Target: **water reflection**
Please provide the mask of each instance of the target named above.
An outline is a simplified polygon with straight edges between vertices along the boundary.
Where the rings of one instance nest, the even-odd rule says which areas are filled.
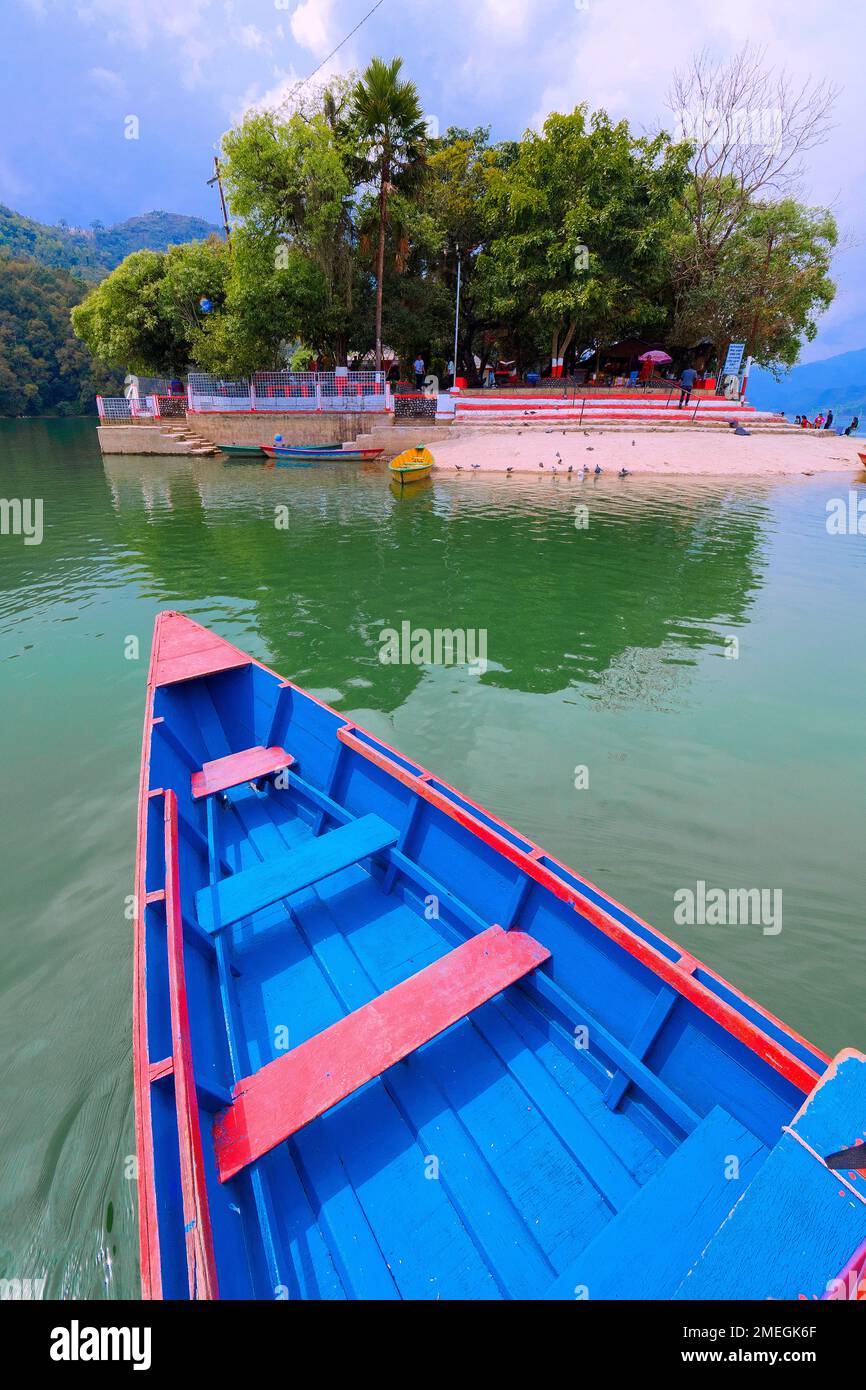
[[[234,463],[106,458],[105,468],[125,544],[164,594],[183,594],[187,608],[209,601],[217,568],[220,592],[253,604],[255,629],[277,668],[315,687],[339,687],[360,669],[370,682],[369,704],[386,712],[399,708],[424,676],[415,666],[383,666],[378,659],[380,627],[487,629],[491,668],[479,679],[493,686],[535,693],[552,692],[573,684],[597,688],[599,699],[615,687],[621,700],[676,683],[667,668],[692,661],[701,648],[724,649],[720,627],[742,626],[760,586],[762,535],[768,519],[766,503],[753,491],[706,483],[685,490],[670,480],[648,481],[469,478],[440,478],[395,496],[381,466],[353,470],[324,464],[302,473]],[[588,525],[576,525],[578,506],[587,507]],[[287,527],[275,523],[279,508],[286,508]]]

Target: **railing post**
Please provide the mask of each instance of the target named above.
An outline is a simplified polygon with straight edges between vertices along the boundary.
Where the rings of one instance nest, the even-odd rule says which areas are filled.
[[[187,408],[189,413],[195,413],[195,410],[193,402],[193,388],[191,382],[188,381],[187,390]]]
[[[104,423],[105,413],[102,395],[97,394],[96,399],[98,418]]]
[[[315,389],[316,393],[316,411],[321,412],[323,408],[322,401],[322,392],[320,383],[317,380]]]
[[[249,384],[250,408],[252,413],[256,413],[256,392],[253,378],[250,378]]]

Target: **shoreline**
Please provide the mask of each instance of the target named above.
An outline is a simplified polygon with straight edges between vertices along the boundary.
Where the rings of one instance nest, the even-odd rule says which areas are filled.
[[[643,432],[639,429],[614,432],[589,428],[565,431],[559,428],[542,431],[531,428],[514,432],[475,429],[451,439],[433,440],[434,472],[475,471],[522,474],[565,473],[580,474],[585,466],[592,474],[597,464],[604,472],[617,474],[623,466],[633,475],[761,477],[851,471],[855,474],[866,469],[857,454],[866,451],[866,440],[803,430],[802,435],[757,432],[748,436],[707,430]]]

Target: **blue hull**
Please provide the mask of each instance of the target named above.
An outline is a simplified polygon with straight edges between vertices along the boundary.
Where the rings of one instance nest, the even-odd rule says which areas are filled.
[[[163,613],[157,620],[148,691],[139,815],[134,1031],[142,1286],[145,1297],[389,1299],[821,1297],[866,1238],[866,1210],[814,1156],[855,1141],[866,1114],[866,1058],[850,1052],[828,1070],[829,1059],[630,913],[464,797],[312,697],[180,615]]]

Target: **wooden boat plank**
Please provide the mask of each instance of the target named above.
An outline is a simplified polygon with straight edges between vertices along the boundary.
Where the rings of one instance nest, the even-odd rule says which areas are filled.
[[[379,997],[237,1084],[234,1105],[219,1118],[213,1132],[221,1182],[227,1180],[246,1165],[449,1026],[481,1003],[548,958],[548,953],[527,935],[493,927]]]
[[[771,1152],[762,1168],[695,1261],[674,1295],[677,1299],[702,1300],[726,1297],[791,1299],[823,1297],[831,1280],[866,1237],[866,1185],[859,1178],[848,1185],[842,1180],[852,1176],[828,1170],[820,1161],[826,1154],[866,1133],[866,1055],[850,1049],[840,1053]]]
[[[472,1138],[441,1086],[441,1067],[434,1048],[426,1048],[408,1058],[405,1066],[394,1068],[379,1080],[410,1127],[425,1159],[435,1155],[438,1177],[461,1222],[474,1233],[475,1241],[506,1297],[530,1297],[533,1289],[553,1278],[553,1270],[540,1249],[531,1223],[526,1223],[501,1183],[501,1176]],[[313,890],[295,913],[311,949],[345,1009],[357,1009],[382,993],[383,979],[371,972],[357,952],[357,933],[347,939],[321,890]],[[404,923],[413,915],[403,908],[387,936],[402,939]]]
[[[266,747],[259,745],[203,763],[202,768],[192,774],[191,785],[193,799],[199,799],[265,776],[293,765],[295,759],[278,745]]]
[[[719,1107],[715,1107],[630,1203],[574,1261],[550,1289],[548,1298],[568,1300],[581,1296],[596,1300],[614,1297],[637,1299],[667,1299],[673,1296],[693,1251],[704,1247],[751,1180],[767,1151],[758,1139]]]
[[[200,923],[208,930],[215,931],[232,924],[360,860],[384,850],[396,842],[399,833],[377,816],[369,815],[329,833],[295,852],[234,875],[216,885],[200,890],[195,898]]]
[[[151,681],[155,687],[250,664],[250,657],[216,634],[209,632],[178,613],[163,613],[156,627],[151,660]]]
[[[348,1106],[334,1109],[297,1134],[291,1142],[302,1149],[319,1130],[326,1134],[338,1153],[345,1186],[353,1193],[399,1296],[404,1299],[499,1299],[502,1293],[473,1238],[473,1232],[462,1224],[441,1182],[425,1178],[425,1153],[383,1086],[375,1082],[353,1097]],[[416,1249],[411,1252],[406,1237],[408,1228],[417,1232]],[[366,1276],[357,1297],[371,1298]]]
[[[321,1121],[300,1132],[286,1147],[293,1155],[305,1186],[312,1200],[331,1255],[346,1291],[351,1298],[387,1301],[398,1300],[401,1294],[353,1185],[349,1180],[340,1154],[330,1129]]]

